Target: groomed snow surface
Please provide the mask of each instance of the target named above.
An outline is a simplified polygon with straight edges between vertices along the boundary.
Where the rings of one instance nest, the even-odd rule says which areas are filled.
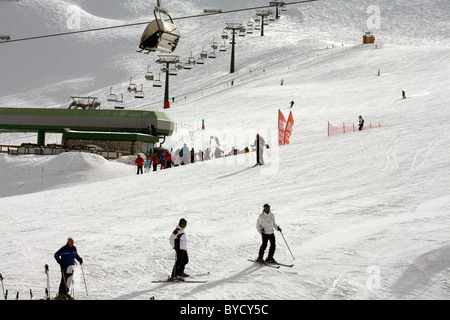
[[[262,134],[271,148],[264,150],[266,165],[256,168],[254,152],[138,175],[128,161],[108,161],[98,155],[83,153],[66,153],[56,156],[11,156],[0,153],[0,271],[11,298],[18,290],[22,299],[29,299],[29,289],[36,298],[43,298],[46,285],[45,264],[50,266],[51,295],[55,294],[61,278],[53,254],[72,236],[81,257],[89,294],[87,296],[80,267],[76,268],[74,279],[74,297],[81,300],[182,300],[421,299],[448,299],[450,290],[450,248],[448,227],[450,223],[449,165],[450,129],[448,106],[450,99],[450,51],[445,38],[436,43],[436,28],[418,28],[412,18],[423,13],[406,5],[405,14],[419,37],[420,46],[393,41],[403,35],[391,30],[382,49],[358,46],[361,34],[357,32],[353,42],[339,33],[314,28],[310,19],[333,15],[332,6],[341,14],[353,7],[332,1],[320,1],[297,8],[268,26],[265,40],[276,41],[269,47],[256,35],[242,39],[237,74],[229,75],[229,50],[220,58],[179,74],[171,87],[174,95],[187,98],[165,110],[177,125],[177,131],[165,144],[179,147],[183,142],[198,150],[210,146],[210,136],[217,136],[225,152],[253,144],[256,132]],[[246,259],[256,258],[261,240],[254,225],[264,203],[269,203],[285,238],[278,232],[275,258],[280,262],[296,264],[291,268],[272,269],[253,264]],[[181,217],[187,220],[189,263],[185,270],[196,280],[208,280],[203,284],[165,284],[150,282],[168,277],[173,266],[174,254],[167,240]],[[290,145],[277,146],[277,118],[279,108],[286,118],[291,110],[295,121]],[[360,113],[366,121],[383,127],[327,137],[328,120],[333,126],[356,124]],[[97,69],[92,92],[106,97],[111,85],[105,77],[123,69],[112,64],[110,70]],[[364,20],[353,23],[356,18],[339,16],[335,24],[358,31],[367,18],[366,6],[354,3]],[[33,134],[0,133],[1,144],[13,144],[36,139]],[[43,82],[34,82],[33,96],[40,101],[49,101],[51,94],[40,85],[57,80],[43,75]],[[162,110],[162,104],[149,92],[149,99],[138,105],[129,98],[128,108]],[[424,21],[433,20],[427,8],[439,3],[443,11],[449,13],[449,3],[440,1],[423,1]],[[19,107],[30,102],[17,93],[0,97],[2,107],[15,100]],[[219,25],[204,38],[191,34],[186,41],[202,40],[205,46],[223,31]],[[384,23],[389,24],[395,16],[387,2],[379,1]],[[82,76],[62,86],[69,97],[73,82],[85,86]],[[147,65],[139,54],[135,68],[146,71]],[[20,43],[23,51],[40,42]],[[117,48],[117,64],[127,55]],[[189,48],[181,48],[177,54],[189,56]],[[196,130],[203,118],[207,130]],[[197,1],[198,8],[215,6]],[[127,1],[128,5],[139,7],[140,1]],[[87,48],[93,38],[80,40]],[[18,79],[24,76],[10,73],[7,78]],[[128,78],[124,75],[121,86],[126,87]],[[406,90],[407,99],[401,99],[401,90]],[[294,108],[288,109],[290,100],[295,100]],[[6,50],[19,50],[16,43]],[[394,8],[405,1],[394,1]]]

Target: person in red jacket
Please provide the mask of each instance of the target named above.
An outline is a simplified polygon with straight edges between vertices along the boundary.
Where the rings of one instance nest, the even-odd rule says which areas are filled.
[[[135,163],[137,166],[137,175],[139,175],[139,173],[143,174],[143,170],[142,168],[145,161],[139,154],[135,161]]]
[[[157,156],[155,155],[157,154],[153,154],[152,158],[151,159],[151,163],[153,166],[153,171],[157,171],[157,165],[159,164],[159,160]]]
[[[172,157],[170,153],[171,152],[166,151],[164,155],[164,160],[165,158],[166,166],[164,167],[168,168],[171,168],[172,164]]]

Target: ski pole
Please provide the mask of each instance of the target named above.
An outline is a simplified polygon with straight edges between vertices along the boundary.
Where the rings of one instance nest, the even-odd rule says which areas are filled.
[[[288,244],[287,243],[285,238],[282,232],[280,231],[281,234],[285,242],[288,249],[289,249],[290,253],[293,258],[294,261],[295,259],[295,258],[292,253],[290,249]]]
[[[87,296],[88,295],[88,291],[85,278],[84,271],[82,265],[83,264],[80,264],[82,272],[84,282],[86,291]]]
[[[47,276],[47,284],[46,293],[47,299],[50,299],[50,289],[49,272],[49,267],[46,263],[45,268],[45,272]]]
[[[4,279],[0,273],[0,280],[2,284],[2,287],[4,300],[6,300],[6,296],[8,295],[5,294],[5,290],[3,284],[3,279]]]

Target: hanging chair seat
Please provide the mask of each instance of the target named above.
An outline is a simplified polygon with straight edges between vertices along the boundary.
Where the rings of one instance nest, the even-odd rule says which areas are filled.
[[[142,35],[139,48],[143,50],[154,51],[159,51],[167,53],[170,53],[174,51],[178,43],[180,36],[177,27],[173,23],[159,19],[156,19],[148,24]]]

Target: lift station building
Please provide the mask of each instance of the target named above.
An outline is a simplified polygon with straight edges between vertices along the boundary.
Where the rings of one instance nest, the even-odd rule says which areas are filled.
[[[163,112],[132,110],[123,110],[109,109],[105,110],[95,109],[67,109],[45,108],[0,108],[0,130],[16,132],[38,132],[37,145],[45,147],[45,133],[62,133],[62,148],[69,149],[82,145],[95,145],[107,150],[118,150],[125,151],[130,154],[153,152],[156,143],[162,144],[167,136],[171,136],[174,130],[174,122]]]

